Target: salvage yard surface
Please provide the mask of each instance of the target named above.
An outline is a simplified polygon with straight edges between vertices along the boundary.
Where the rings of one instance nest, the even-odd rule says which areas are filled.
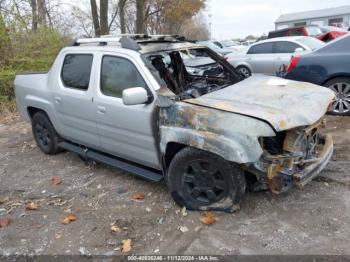
[[[302,189],[294,188],[285,195],[275,196],[268,192],[248,193],[240,210],[234,214],[218,213],[207,214],[182,210],[174,203],[165,185],[148,182],[112,168],[99,164],[86,164],[73,153],[66,152],[53,156],[44,155],[36,146],[32,137],[30,126],[16,115],[0,120],[0,255],[16,254],[57,255],[65,254],[104,255],[134,254],[323,254],[350,254],[350,174],[350,117],[327,117],[327,128],[333,134],[335,141],[335,153],[332,161],[319,177]]]

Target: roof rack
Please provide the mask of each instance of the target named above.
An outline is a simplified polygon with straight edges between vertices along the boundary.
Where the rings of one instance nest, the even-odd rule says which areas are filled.
[[[79,46],[82,44],[97,44],[100,46],[104,46],[109,44],[107,43],[115,43],[123,48],[130,49],[136,51],[140,50],[141,48],[139,44],[155,43],[168,42],[173,42],[186,41],[186,37],[181,37],[177,35],[158,35],[136,34],[120,34],[118,35],[104,35],[100,37],[94,38],[90,38],[78,39],[73,42],[71,46]]]

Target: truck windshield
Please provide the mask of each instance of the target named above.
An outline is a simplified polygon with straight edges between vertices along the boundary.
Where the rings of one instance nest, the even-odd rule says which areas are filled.
[[[161,51],[156,53],[146,54],[142,56],[145,63],[157,80],[164,86],[164,84],[180,99],[196,98],[207,93],[215,91],[238,82],[244,78],[229,64],[221,58],[214,54],[206,48],[194,48],[192,49]]]

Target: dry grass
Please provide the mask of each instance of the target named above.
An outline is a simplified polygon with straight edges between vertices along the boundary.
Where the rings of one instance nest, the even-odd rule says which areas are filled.
[[[6,118],[16,113],[17,111],[15,99],[8,101],[0,101],[0,119]]]

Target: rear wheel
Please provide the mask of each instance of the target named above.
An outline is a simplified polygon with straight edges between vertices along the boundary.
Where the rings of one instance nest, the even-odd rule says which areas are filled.
[[[325,86],[332,90],[335,94],[336,96],[335,100],[332,105],[332,108],[330,113],[336,115],[349,115],[350,113],[350,78],[336,78],[329,81],[325,84]]]
[[[251,72],[251,71],[248,67],[244,66],[238,66],[237,69],[238,72],[240,73],[246,78],[250,77],[252,73]]]
[[[38,146],[44,153],[49,154],[55,154],[61,151],[61,150],[58,146],[60,139],[47,115],[43,112],[38,112],[36,113],[35,113],[32,119],[32,131],[36,142]]]
[[[237,208],[245,191],[246,185],[244,173],[236,166],[216,155],[200,150],[188,147],[183,149],[175,155],[169,167],[167,177],[167,184],[171,192],[174,199],[178,205],[194,210],[212,210],[233,211]]]

